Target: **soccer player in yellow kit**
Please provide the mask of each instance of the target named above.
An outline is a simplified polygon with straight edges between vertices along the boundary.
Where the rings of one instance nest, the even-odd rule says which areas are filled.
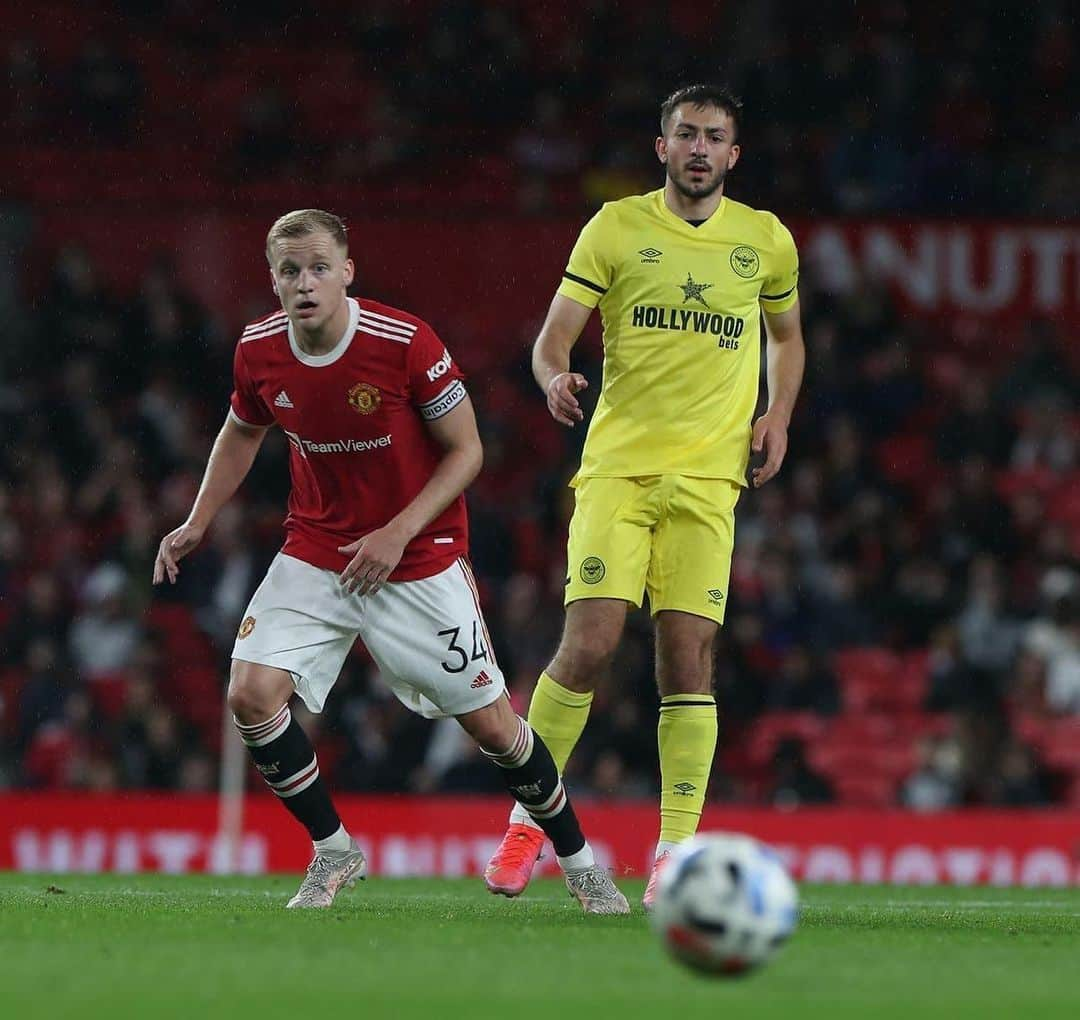
[[[605,204],[583,228],[533,350],[533,372],[554,419],[571,428],[584,417],[575,395],[590,384],[570,367],[570,353],[595,307],[602,313],[604,353],[603,381],[573,486],[576,502],[569,532],[565,627],[558,650],[534,690],[528,721],[549,747],[561,772],[583,730],[597,680],[609,669],[630,605],[640,606],[646,590],[655,624],[657,682],[661,698],[658,738],[662,783],[659,840],[643,905],[651,908],[657,876],[672,847],[695,833],[700,818],[717,740],[717,713],[711,672],[714,638],[725,614],[733,543],[734,506],[745,483],[750,451],[764,455],[750,477],[757,488],[776,475],[786,454],[788,426],[802,377],[805,357],[797,296],[798,258],[791,234],[775,216],[724,197],[724,180],[739,158],[740,101],[723,87],[696,85],[677,90],[663,104],[655,152],[667,171],[663,189]],[[490,891],[513,897],[525,889],[545,837],[524,812],[514,809],[507,833],[484,873]],[[751,424],[758,396],[762,318],[767,336],[768,410]]]

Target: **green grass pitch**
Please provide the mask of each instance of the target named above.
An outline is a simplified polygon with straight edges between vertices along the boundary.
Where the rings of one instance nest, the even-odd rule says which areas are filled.
[[[324,1017],[543,1020],[663,1018],[946,1017],[1080,1017],[1080,890],[1028,890],[810,886],[802,889],[803,911],[797,934],[772,966],[736,981],[698,978],[665,958],[638,906],[642,883],[622,882],[636,909],[630,918],[584,918],[557,881],[539,881],[515,902],[489,896],[476,880],[369,880],[342,894],[330,912],[286,912],[282,907],[299,880],[292,876],[253,878],[1,874],[0,879],[0,1016],[15,1018],[284,1018],[306,1020]]]

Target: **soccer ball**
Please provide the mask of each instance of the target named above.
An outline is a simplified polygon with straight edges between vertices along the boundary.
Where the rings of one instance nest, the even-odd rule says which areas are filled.
[[[741,975],[769,960],[792,934],[797,919],[798,892],[775,851],[749,836],[724,833],[699,834],[675,848],[659,876],[651,923],[668,951],[681,962],[698,971],[718,975]]]

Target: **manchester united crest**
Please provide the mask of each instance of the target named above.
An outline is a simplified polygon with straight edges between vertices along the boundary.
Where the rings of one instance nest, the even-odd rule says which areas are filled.
[[[362,415],[369,415],[375,412],[381,404],[381,395],[379,390],[371,384],[360,382],[351,387],[348,392],[348,401],[353,410]]]
[[[242,621],[238,631],[238,638],[243,639],[250,635],[250,634],[254,629],[256,622],[255,617],[249,616]]]

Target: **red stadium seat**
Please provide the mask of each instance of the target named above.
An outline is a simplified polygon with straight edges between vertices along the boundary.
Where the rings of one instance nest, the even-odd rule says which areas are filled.
[[[98,675],[88,682],[87,687],[92,703],[99,714],[106,720],[113,720],[119,717],[123,711],[127,694],[128,677],[123,671]]]
[[[833,781],[833,788],[839,803],[849,806],[882,808],[895,804],[897,783],[888,776],[857,774],[837,776]]]
[[[27,678],[25,670],[15,667],[0,669],[0,733],[14,734],[18,716],[18,709],[21,692]]]
[[[754,723],[744,743],[746,748],[748,759],[757,765],[767,764],[772,758],[778,744],[785,738],[796,738],[802,740],[809,746],[819,739],[826,729],[826,720],[819,715],[809,712],[773,712],[763,716]]]
[[[997,471],[994,480],[996,490],[1002,498],[1009,499],[1021,492],[1033,491],[1047,496],[1058,484],[1061,478],[1048,468],[1037,467]]]
[[[1071,774],[1080,774],[1080,719],[1070,717],[1051,721],[1044,729],[1040,741],[1035,746],[1046,765],[1053,769]]]
[[[881,680],[891,679],[897,675],[900,665],[898,657],[887,649],[875,646],[840,650],[834,657],[835,668],[842,685],[853,678],[864,679],[871,678]]]
[[[883,713],[846,713],[831,720],[823,737],[829,744],[884,744],[893,740],[897,733],[896,722],[891,716]]]
[[[925,652],[914,652],[902,657],[882,648],[849,649],[836,654],[835,663],[845,709],[853,713],[882,712],[916,713],[925,702],[928,683],[928,659]]]
[[[924,433],[913,433],[894,436],[882,441],[877,448],[877,462],[884,476],[891,481],[903,484],[925,482],[927,477],[936,473],[933,446],[929,436]]]

